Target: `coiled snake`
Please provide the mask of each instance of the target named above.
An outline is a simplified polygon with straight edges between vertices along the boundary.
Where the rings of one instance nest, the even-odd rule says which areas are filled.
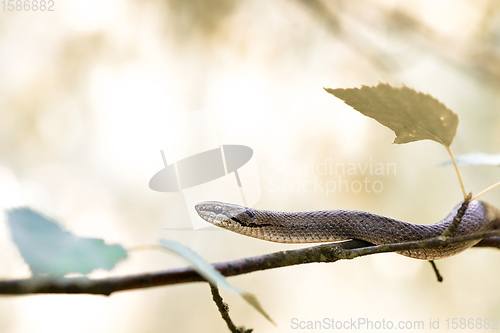
[[[233,204],[218,202],[203,202],[196,205],[195,209],[202,218],[213,225],[244,235],[270,241],[284,243],[308,243],[340,241],[354,239],[362,240],[377,245],[421,240],[441,235],[454,218],[460,205],[454,208],[447,217],[441,221],[431,225],[417,225],[382,216],[367,212],[344,210],[339,210],[304,212],[279,212],[253,209]],[[500,211],[492,205],[482,201],[475,200],[470,202],[455,236],[463,235],[496,229],[500,227]],[[437,248],[406,250],[397,253],[413,258],[431,260],[445,258],[459,253],[476,244],[479,240],[451,244]]]

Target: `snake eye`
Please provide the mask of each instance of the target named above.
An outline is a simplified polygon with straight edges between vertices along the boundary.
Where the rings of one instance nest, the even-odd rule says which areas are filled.
[[[218,214],[222,213],[223,210],[221,206],[219,205],[215,205],[213,209],[214,213]]]

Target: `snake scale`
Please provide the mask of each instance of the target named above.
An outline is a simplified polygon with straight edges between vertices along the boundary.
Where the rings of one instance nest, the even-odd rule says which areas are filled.
[[[228,203],[210,201],[197,204],[195,208],[201,218],[214,225],[244,235],[270,241],[282,243],[309,243],[341,241],[355,239],[362,240],[377,245],[421,240],[441,235],[454,218],[460,205],[456,206],[447,217],[441,221],[431,225],[419,225],[409,223],[367,212],[346,210],[338,210],[303,212],[283,212],[259,210]],[[455,236],[496,229],[500,227],[500,211],[492,205],[482,201],[475,200],[470,202]],[[457,254],[476,244],[479,240],[456,243],[437,248],[407,250],[398,252],[399,254],[417,259],[432,260],[444,258]]]

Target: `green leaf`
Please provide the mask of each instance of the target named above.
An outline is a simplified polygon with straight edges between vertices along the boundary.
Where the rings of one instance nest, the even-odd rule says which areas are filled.
[[[474,153],[462,155],[455,158],[456,163],[462,165],[481,165],[500,166],[500,154],[496,154]],[[441,165],[448,165],[453,164],[452,160],[449,160],[442,163]]]
[[[427,139],[435,141],[449,147],[455,135],[458,124],[458,116],[436,99],[429,95],[414,90],[405,86],[398,88],[382,83],[374,87],[365,86],[361,88],[345,89],[336,89],[324,88],[327,92],[339,98],[359,112],[378,121],[378,122],[394,131],[396,135],[394,143],[400,144]]]
[[[17,208],[7,211],[7,221],[13,240],[33,274],[45,274],[60,277],[70,273],[76,273],[87,274],[96,269],[102,268],[108,270],[112,269],[118,261],[127,257],[127,251],[120,245],[106,245],[102,239],[78,237],[63,228],[54,221],[28,208]]]
[[[189,248],[177,242],[170,240],[160,239],[159,242],[162,248],[174,252],[188,261],[199,274],[212,284],[225,289],[231,292],[238,294],[253,307],[272,323],[275,324],[271,317],[266,313],[256,297],[254,295],[229,284],[223,275],[201,257]]]

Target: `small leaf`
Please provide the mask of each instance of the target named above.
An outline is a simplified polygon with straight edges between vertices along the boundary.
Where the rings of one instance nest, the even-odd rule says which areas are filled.
[[[63,228],[54,221],[28,208],[18,208],[7,211],[7,221],[13,240],[33,274],[45,274],[60,277],[70,273],[76,273],[87,274],[96,269],[100,268],[108,270],[112,269],[119,260],[127,257],[127,252],[119,245],[106,245],[102,239],[78,237]]]
[[[455,135],[458,124],[458,116],[436,99],[429,95],[414,90],[405,86],[398,88],[382,83],[374,87],[362,86],[362,88],[344,89],[336,89],[324,88],[327,92],[339,98],[359,112],[376,120],[383,125],[393,130],[396,135],[394,143],[400,144],[427,139],[435,141],[449,147]]]
[[[240,295],[244,299],[267,319],[275,325],[274,321],[270,317],[264,310],[255,296],[229,284],[223,275],[201,257],[189,248],[177,242],[170,240],[160,239],[159,242],[162,247],[177,254],[190,262],[195,270],[208,281],[214,285],[221,287],[227,290]]]
[[[462,155],[455,158],[456,164],[467,165],[483,165],[500,166],[500,154],[496,154],[474,153]],[[454,163],[450,160],[441,163],[441,165],[449,165]]]

